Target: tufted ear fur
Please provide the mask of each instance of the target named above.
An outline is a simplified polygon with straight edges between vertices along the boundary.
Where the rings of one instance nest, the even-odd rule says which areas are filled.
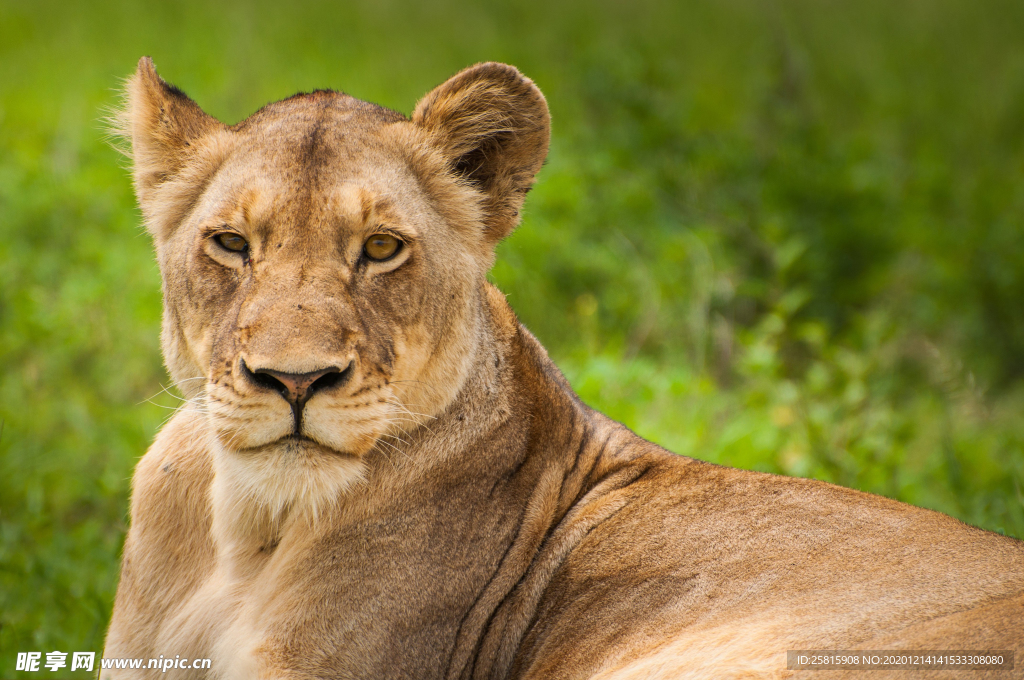
[[[160,79],[150,57],[142,57],[135,73],[127,80],[125,108],[116,115],[116,133],[130,142],[135,190],[148,227],[158,241],[164,239],[183,218],[200,193],[206,181],[227,154],[229,134],[226,126],[207,114],[180,90]]]
[[[518,223],[520,207],[547,155],[550,132],[550,119],[546,101],[537,86],[512,66],[490,62],[475,65],[462,71],[426,95],[417,105],[413,114],[413,122],[423,127],[448,161],[452,171],[483,193],[486,237],[493,244],[508,235]]]

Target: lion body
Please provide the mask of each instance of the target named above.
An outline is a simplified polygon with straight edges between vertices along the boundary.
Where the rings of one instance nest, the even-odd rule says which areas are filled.
[[[164,347],[174,379],[206,384],[163,430],[135,471],[129,535],[105,657],[212,659],[210,671],[170,670],[166,677],[257,678],[785,678],[787,649],[1000,649],[1024,652],[1024,544],[913,506],[827,484],[732,469],[670,454],[584,405],[485,276],[493,244],[515,227],[520,203],[547,150],[547,112],[538,90],[510,67],[482,65],[458,75],[422,101],[411,121],[334,93],[317,93],[275,104],[236,128],[220,127],[158,78],[145,61],[132,83],[130,114],[138,190],[166,280]],[[292,418],[284,400],[259,381],[260,366],[297,374],[348,361],[344,382],[331,383]],[[360,263],[354,245],[378,228],[401,235],[407,251],[396,264]],[[229,224],[237,214],[252,248],[246,261],[212,248],[204,224]],[[155,677],[164,673],[124,670],[108,677]]]

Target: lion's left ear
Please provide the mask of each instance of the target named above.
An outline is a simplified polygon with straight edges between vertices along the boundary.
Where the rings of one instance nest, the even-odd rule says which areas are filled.
[[[547,155],[550,133],[550,117],[545,99],[535,84],[511,65],[489,62],[465,69],[426,95],[417,105],[413,114],[413,122],[423,127],[447,159],[452,170],[484,194],[485,230],[489,241],[495,243],[509,234],[519,222],[519,213],[524,198]]]

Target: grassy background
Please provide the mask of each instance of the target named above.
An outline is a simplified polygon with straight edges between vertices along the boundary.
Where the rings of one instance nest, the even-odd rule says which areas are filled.
[[[105,145],[99,119],[116,100],[118,83],[144,53],[212,114],[233,123],[269,101],[316,87],[334,87],[408,113],[419,96],[468,63],[494,59],[516,64],[546,92],[555,124],[550,160],[528,202],[523,227],[502,246],[493,277],[587,401],[673,451],[735,466],[824,479],[940,510],[988,529],[1024,537],[1024,32],[1024,5],[1016,0],[786,1],[485,3],[314,2],[28,3],[0,0],[0,504],[0,675],[13,675],[16,651],[100,651],[116,582],[131,471],[169,411],[158,345],[159,276],[119,157]]]

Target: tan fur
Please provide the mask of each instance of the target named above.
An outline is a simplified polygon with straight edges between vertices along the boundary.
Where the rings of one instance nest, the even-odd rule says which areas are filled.
[[[724,468],[670,454],[583,405],[486,276],[496,243],[516,226],[522,201],[547,153],[549,123],[546,103],[535,85],[510,66],[482,63],[460,73],[424,97],[410,118],[339,93],[320,91],[271,104],[236,126],[220,124],[159,78],[147,58],[129,82],[122,130],[132,143],[136,189],[164,277],[163,346],[168,368],[189,401],[165,427],[137,468],[120,584],[104,654],[108,657],[210,657],[211,671],[111,671],[106,677],[313,678],[783,678],[787,648],[1013,648],[1024,669],[1024,545],[936,513],[823,483]],[[299,421],[282,395],[254,378],[259,370],[306,374],[334,366],[351,368],[309,399]],[[391,262],[373,263],[360,256],[364,240],[383,230],[407,244]],[[213,235],[226,229],[247,238],[249,260],[217,247]]]

